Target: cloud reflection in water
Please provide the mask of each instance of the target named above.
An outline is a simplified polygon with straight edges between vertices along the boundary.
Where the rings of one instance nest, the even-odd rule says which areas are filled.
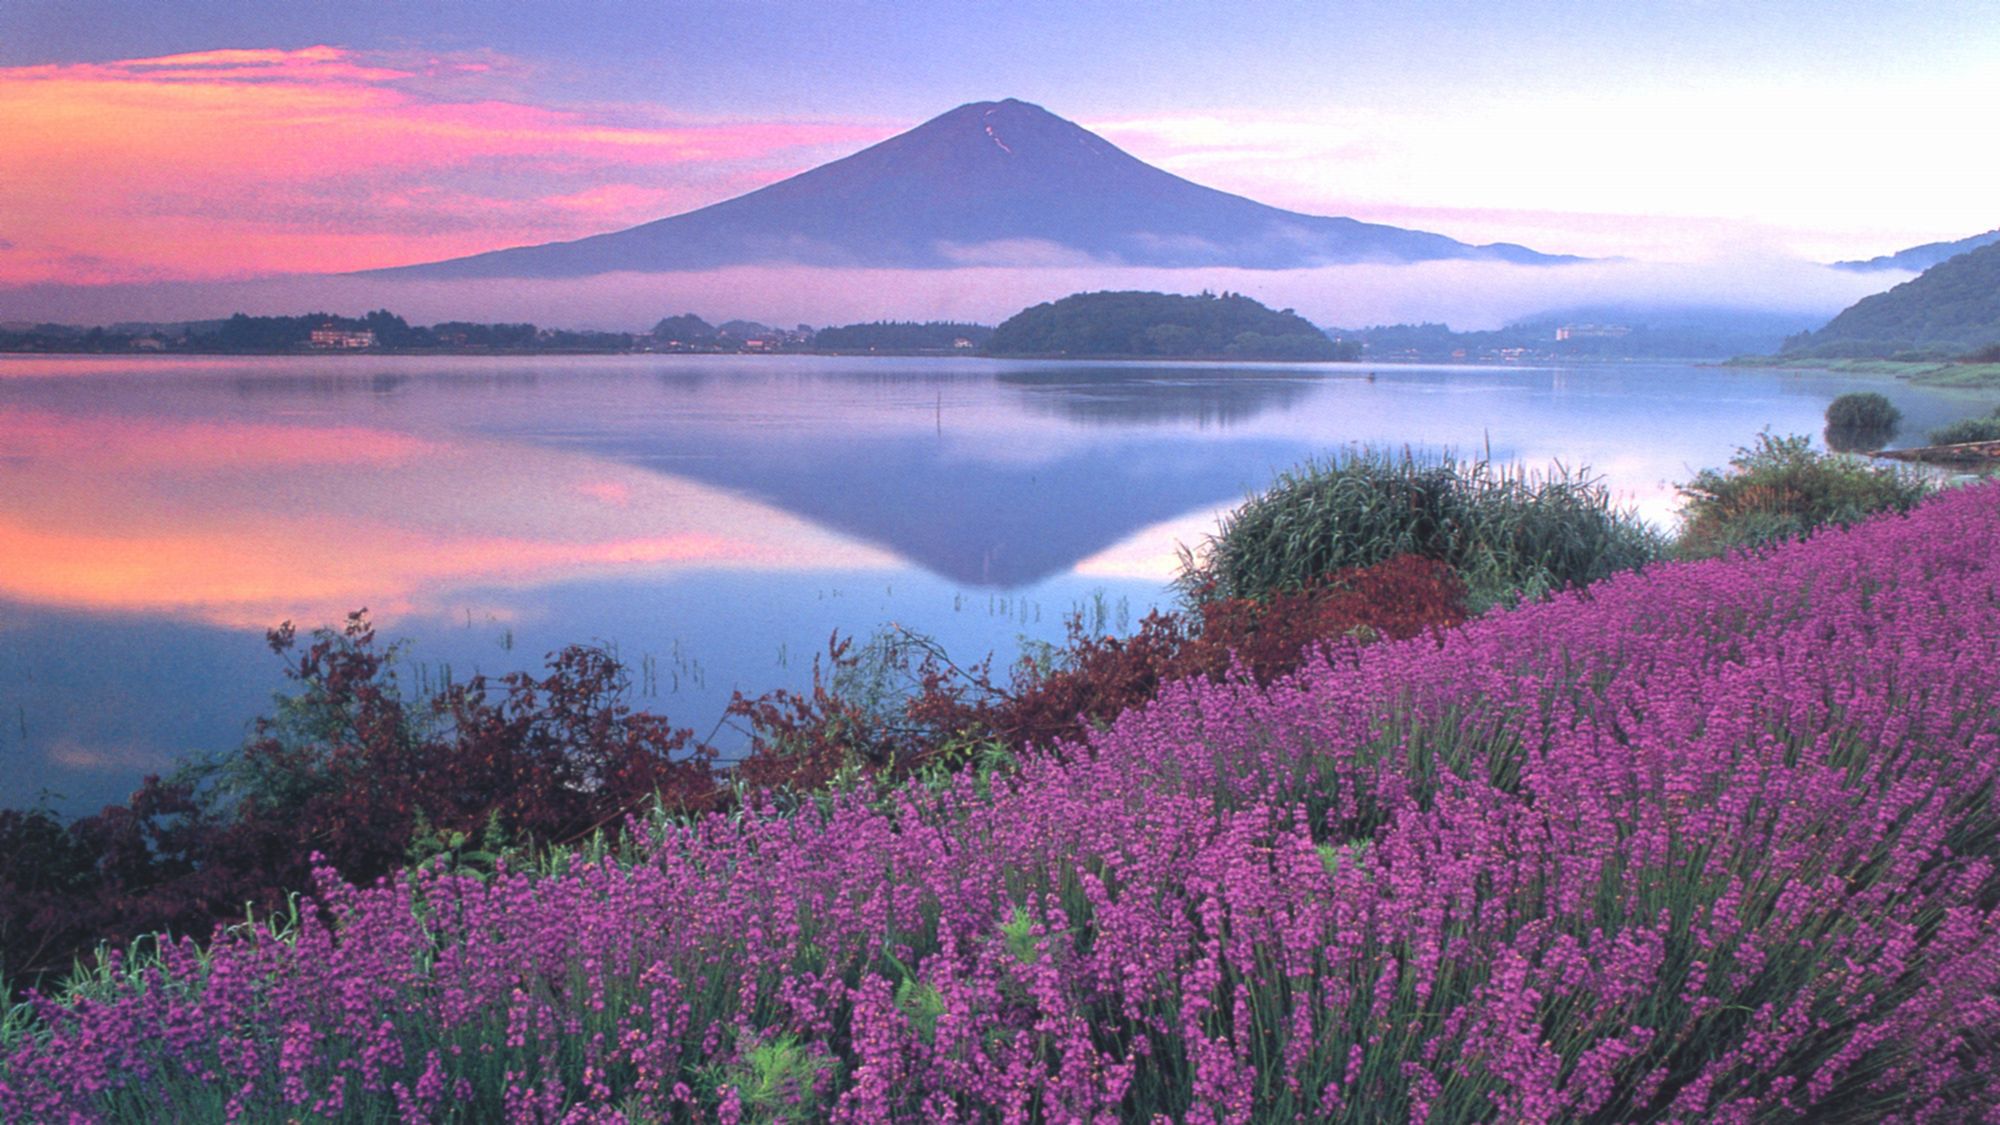
[[[59,608],[167,614],[224,626],[261,629],[283,618],[335,620],[359,605],[396,615],[436,611],[446,591],[474,584],[526,586],[590,576],[700,567],[771,570],[809,566],[860,569],[895,566],[894,556],[724,489],[583,454],[463,435],[421,438],[360,427],[70,416],[35,410],[0,410],[0,598]]]

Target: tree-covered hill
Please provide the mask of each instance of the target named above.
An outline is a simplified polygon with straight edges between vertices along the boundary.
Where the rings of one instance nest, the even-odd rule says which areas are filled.
[[[1916,352],[1911,358],[1956,356],[2000,342],[2000,243],[1976,249],[1941,262],[1910,281],[1855,303],[1818,331],[1786,341],[1785,355],[1825,358],[1885,358]]]
[[[992,355],[1037,355],[1316,360],[1352,358],[1310,322],[1290,310],[1275,311],[1244,295],[1229,293],[1188,296],[1139,291],[1081,293],[1023,310],[997,327],[983,350]]]

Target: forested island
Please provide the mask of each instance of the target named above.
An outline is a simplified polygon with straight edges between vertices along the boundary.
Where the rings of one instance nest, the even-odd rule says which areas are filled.
[[[1273,310],[1242,294],[1205,292],[1189,296],[1140,291],[1107,291],[1077,294],[1026,309],[998,325],[983,351],[995,356],[1053,356],[1111,358],[1190,358],[1256,360],[1337,360],[1358,358],[1358,349],[1335,342],[1293,310]]]

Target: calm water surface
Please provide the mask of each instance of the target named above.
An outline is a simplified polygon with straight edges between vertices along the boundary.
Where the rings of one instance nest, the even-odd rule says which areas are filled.
[[[120,799],[144,773],[167,769],[182,754],[234,746],[284,682],[262,632],[282,620],[323,625],[365,606],[385,636],[406,638],[412,683],[538,667],[544,654],[573,640],[611,643],[633,670],[638,703],[706,734],[732,691],[804,684],[831,631],[864,635],[891,622],[938,637],[955,655],[1014,654],[1022,638],[1056,639],[1073,611],[1112,631],[1166,602],[1177,542],[1197,542],[1219,512],[1300,460],[1363,444],[1473,452],[1530,465],[1588,465],[1653,519],[1671,521],[1674,483],[1725,459],[1760,430],[1816,433],[1828,401],[1848,389],[1882,390],[1905,412],[1907,434],[1993,407],[1992,398],[1827,375],[1659,366],[1560,368],[1164,365],[785,357],[0,359],[0,805],[28,804],[47,791],[67,811]]]

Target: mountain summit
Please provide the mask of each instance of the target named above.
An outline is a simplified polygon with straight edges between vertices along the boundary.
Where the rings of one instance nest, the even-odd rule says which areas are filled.
[[[614,272],[695,270],[756,263],[790,263],[833,267],[942,268],[978,264],[1071,264],[1085,259],[1107,265],[1282,269],[1348,262],[1477,259],[1544,265],[1576,260],[1511,244],[1469,245],[1438,234],[1287,211],[1193,183],[1142,162],[1089,131],[1028,102],[1009,100],[967,104],[850,156],[721,203],[617,232],[372,273],[376,276],[437,279],[496,277],[555,278]]]

